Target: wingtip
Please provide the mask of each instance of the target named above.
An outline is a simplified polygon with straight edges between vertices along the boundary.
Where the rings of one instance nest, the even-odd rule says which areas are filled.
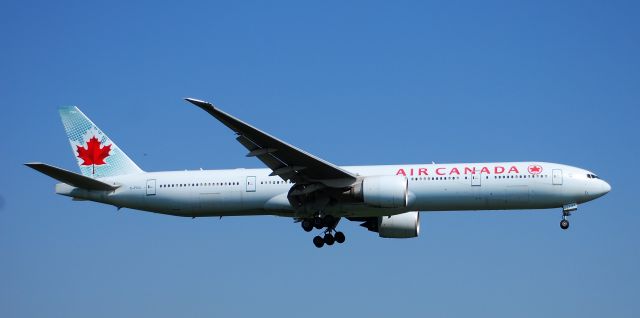
[[[183,99],[193,104],[198,106],[207,105],[211,105],[211,104],[205,101],[193,98],[187,97]]]

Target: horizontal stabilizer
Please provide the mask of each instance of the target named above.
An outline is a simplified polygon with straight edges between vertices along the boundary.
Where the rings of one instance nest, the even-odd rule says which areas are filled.
[[[113,190],[117,188],[117,186],[113,186],[108,184],[73,172],[63,169],[42,163],[25,163],[25,165],[53,178],[61,182],[80,188],[91,190]]]

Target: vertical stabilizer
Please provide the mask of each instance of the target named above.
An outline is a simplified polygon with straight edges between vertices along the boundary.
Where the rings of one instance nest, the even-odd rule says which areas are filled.
[[[78,163],[81,173],[85,176],[96,178],[138,173],[144,172],[85,115],[76,106],[66,106],[59,109],[63,125],[70,142],[72,148],[72,152]]]

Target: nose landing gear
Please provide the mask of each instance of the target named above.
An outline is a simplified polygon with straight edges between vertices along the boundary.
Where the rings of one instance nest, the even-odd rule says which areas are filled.
[[[570,213],[577,210],[577,204],[575,203],[571,203],[573,204],[568,204],[563,206],[562,217],[560,224],[561,229],[566,230],[569,228],[570,222],[569,224],[568,217],[572,214]]]
[[[566,230],[569,228],[569,224],[570,225],[568,220],[567,219],[563,219],[562,221],[561,219],[560,225],[561,229]]]

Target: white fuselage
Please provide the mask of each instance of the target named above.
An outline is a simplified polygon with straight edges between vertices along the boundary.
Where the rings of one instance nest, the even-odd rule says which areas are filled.
[[[407,207],[400,209],[385,209],[368,206],[363,203],[336,203],[326,212],[336,216],[370,217],[396,214],[412,211],[535,209],[554,208],[590,201],[608,192],[610,188],[606,182],[589,176],[590,172],[582,169],[560,164],[537,162],[506,162],[494,163],[346,166],[341,168],[360,176],[403,175],[407,177],[409,194]],[[171,171],[134,174],[100,179],[105,182],[119,186],[115,191],[93,191],[77,188],[61,183],[56,186],[56,192],[63,195],[110,204],[116,206],[173,215],[193,217],[216,216],[265,215],[298,216],[287,199],[288,192],[293,185],[277,176],[269,176],[271,169],[234,169],[228,170]]]

